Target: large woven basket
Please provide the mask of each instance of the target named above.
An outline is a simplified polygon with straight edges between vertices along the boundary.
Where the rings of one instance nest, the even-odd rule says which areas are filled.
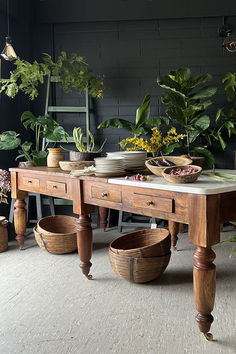
[[[63,215],[56,215],[54,216],[44,217],[37,223],[37,227],[33,228],[34,232],[36,241],[40,248],[54,254],[61,254],[70,253],[76,251],[77,247],[77,233],[76,235],[77,225],[76,220],[74,217]]]
[[[109,250],[109,257],[112,268],[118,276],[126,280],[138,283],[144,283],[155,279],[163,273],[169,263],[171,252],[170,253],[171,239],[168,230],[157,228],[159,229],[149,229],[141,230],[122,236],[111,243]]]
[[[178,156],[164,156],[160,157],[152,158],[145,162],[146,167],[154,174],[157,176],[162,176],[162,172],[167,166],[160,167],[153,164],[155,164],[158,162],[162,163],[164,158],[171,162],[175,164],[175,166],[183,166],[188,165],[192,163],[192,161],[190,158]]]
[[[112,268],[118,276],[126,280],[136,283],[143,283],[151,281],[155,279],[163,273],[167,266],[170,260],[171,252],[166,255],[158,257],[144,258],[139,257],[133,258],[135,257],[129,257],[117,254],[111,251],[111,248],[109,251],[109,257]]]
[[[110,244],[110,248],[114,253],[126,256],[139,257],[154,257],[166,255],[170,251],[171,243],[171,239],[169,235],[169,231],[167,229],[158,228],[154,229],[144,229],[129,233],[120,237],[115,240]]]

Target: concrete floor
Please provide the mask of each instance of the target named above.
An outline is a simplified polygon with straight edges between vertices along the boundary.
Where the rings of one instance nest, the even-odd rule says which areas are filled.
[[[173,252],[169,266],[159,279],[147,284],[134,284],[118,278],[110,266],[108,256],[108,243],[119,235],[115,229],[106,232],[94,230],[94,245],[92,273],[95,280],[89,281],[81,274],[77,254],[53,255],[41,250],[36,244],[33,236],[27,237],[24,251],[19,251],[15,241],[10,242],[8,251],[0,255],[0,354],[22,353],[27,354],[106,354],[110,353],[139,354],[171,354],[236,353],[236,255],[229,260],[228,256],[233,244],[225,243],[217,245],[213,248],[217,256],[215,262],[217,269],[217,290],[215,307],[213,312],[214,320],[211,331],[214,335],[214,342],[208,342],[199,331],[194,319],[195,311],[192,286],[192,266],[194,262],[192,255],[195,247],[187,242],[187,234],[180,235],[177,252]],[[227,238],[232,232],[223,232],[222,239]],[[131,231],[125,227],[126,232]]]

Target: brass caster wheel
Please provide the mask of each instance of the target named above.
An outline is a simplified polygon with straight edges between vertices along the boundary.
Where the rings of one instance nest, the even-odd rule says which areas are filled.
[[[212,333],[204,333],[205,338],[209,341],[213,341],[213,337]]]
[[[86,275],[86,276],[88,280],[92,280],[93,279],[92,275]]]
[[[175,246],[173,246],[173,250],[176,251],[177,251],[177,247]]]

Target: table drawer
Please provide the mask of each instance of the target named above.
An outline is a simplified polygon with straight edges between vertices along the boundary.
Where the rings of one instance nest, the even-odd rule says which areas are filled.
[[[163,211],[167,213],[173,213],[174,211],[174,200],[171,198],[160,197],[151,195],[146,195],[138,194],[134,193],[132,196],[132,207],[137,208],[139,208],[153,210]]]
[[[28,189],[35,189],[39,188],[40,182],[40,180],[36,178],[26,177],[28,176],[23,176],[22,178],[22,182],[23,186],[28,187]]]
[[[67,187],[66,183],[59,182],[53,181],[46,181],[46,190],[49,192],[58,193],[60,194],[67,193]]]
[[[97,199],[110,201],[114,202],[121,203],[122,199],[121,191],[117,190],[117,189],[97,187],[92,186],[91,189],[91,197]]]

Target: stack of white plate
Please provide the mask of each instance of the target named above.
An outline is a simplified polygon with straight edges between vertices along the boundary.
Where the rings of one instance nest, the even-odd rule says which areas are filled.
[[[147,152],[145,151],[120,151],[116,152],[108,152],[107,155],[109,158],[118,157],[122,157],[124,158],[124,162],[125,168],[127,170],[133,171],[131,170],[138,170],[145,169],[145,161],[147,157]]]
[[[106,177],[111,176],[109,177],[115,176],[113,177],[120,176],[124,176],[125,174],[124,157],[120,157],[116,156],[118,157],[105,157],[95,158],[95,164],[96,170],[95,175],[98,176],[102,176]]]

